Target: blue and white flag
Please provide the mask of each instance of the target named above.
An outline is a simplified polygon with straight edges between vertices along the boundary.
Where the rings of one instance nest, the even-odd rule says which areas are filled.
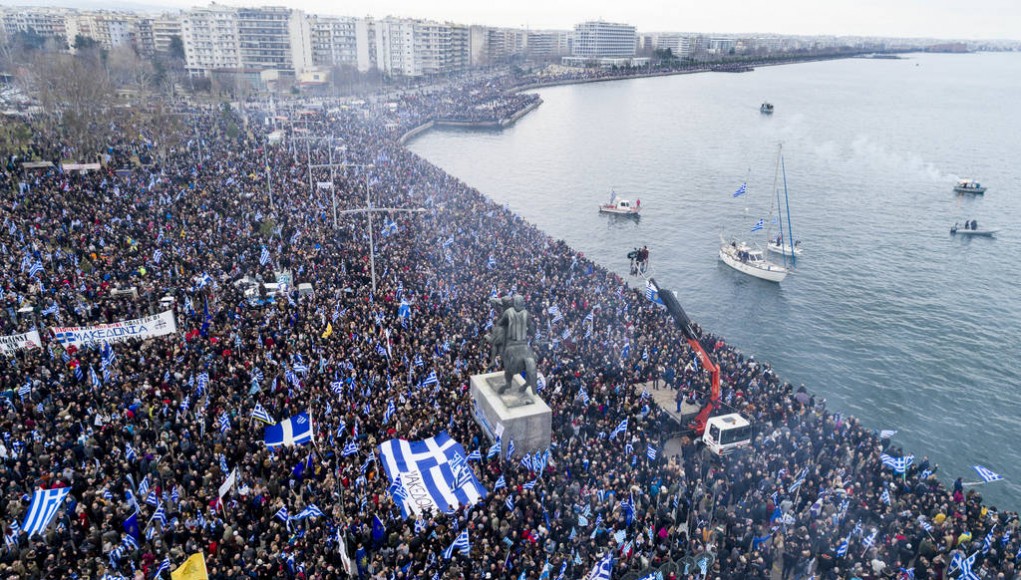
[[[464,555],[469,555],[471,547],[469,539],[468,529],[465,527],[450,546],[444,551],[443,555],[444,559],[450,559],[454,550],[457,549]]]
[[[490,459],[494,457],[499,455],[501,450],[501,443],[498,439],[489,449],[487,455],[487,459]]]
[[[629,342],[625,342],[624,346],[621,351],[620,356],[621,359],[626,359],[629,357],[631,348]]]
[[[764,219],[760,218],[753,226],[751,229],[752,232],[759,231],[763,229],[765,224],[764,223]]]
[[[281,446],[290,446],[303,445],[313,441],[313,429],[311,420],[308,413],[300,413],[275,425],[267,426],[264,431],[264,439],[266,446],[272,449]]]
[[[429,509],[436,513],[449,513],[460,505],[473,505],[485,498],[488,493],[465,460],[466,454],[462,446],[445,432],[441,432],[437,436],[419,441],[392,439],[381,444],[378,449],[383,469],[392,484],[398,476],[412,501],[396,501],[404,519],[413,514],[419,516]]]
[[[647,456],[650,461],[654,461],[656,459],[657,453],[657,449],[650,444],[650,445],[647,446]]]
[[[349,441],[345,446],[342,451],[342,456],[346,457],[352,455],[357,454],[359,449],[357,443],[354,441]]]
[[[411,314],[411,311],[409,303],[406,300],[402,299],[398,307],[397,313],[398,317],[403,318],[409,318]]]
[[[976,465],[972,467],[976,470],[976,471],[982,480],[986,483],[1002,480],[1004,479],[1002,476],[994,472],[983,466]]]
[[[611,552],[594,565],[591,571],[585,578],[585,580],[612,580],[613,562],[613,556]]]
[[[165,573],[170,574],[172,566],[168,555],[163,559],[158,567],[155,572],[153,578],[160,578],[161,574]]]
[[[154,251],[153,255],[152,260],[155,264],[159,264],[161,260],[162,256],[162,251],[158,248]]]
[[[848,551],[850,535],[848,535],[841,543],[836,550],[836,556],[839,558],[845,557]]]
[[[645,293],[646,298],[656,304],[659,305],[665,306],[662,300],[659,296],[659,291],[657,287],[652,284],[651,280],[647,282]]]
[[[275,518],[287,523],[289,520],[288,510],[286,506],[282,506],[274,515]]]
[[[276,424],[276,421],[261,404],[257,402],[252,412],[251,417],[255,419],[259,420],[269,425],[273,425]]]
[[[260,257],[260,265],[264,266],[269,263],[270,259],[270,254],[268,249],[266,246],[262,246]]]
[[[548,308],[548,313],[553,316],[552,323],[556,323],[562,320],[562,315],[557,305],[553,305]]]
[[[382,419],[383,424],[388,424],[390,420],[394,415],[396,411],[395,404],[393,400],[389,400],[387,408]]]
[[[434,369],[422,382],[422,386],[434,385],[438,384],[438,378]]]
[[[310,504],[295,515],[289,518],[291,520],[303,520],[309,517],[326,517],[326,514],[314,504]]]
[[[862,540],[862,545],[866,548],[871,548],[875,542],[876,538],[878,534],[878,529],[873,529],[870,535],[866,537]]]
[[[507,460],[509,460],[513,457],[515,447],[514,446],[514,442],[512,438],[509,442],[506,457]]]
[[[747,189],[747,185],[745,181],[733,194],[734,195],[731,196],[735,198],[745,194]]]
[[[34,492],[26,517],[21,526],[22,531],[30,537],[45,530],[57,512],[63,500],[70,493],[70,488],[59,488],[47,490],[41,489]]]
[[[609,437],[610,440],[613,440],[618,434],[622,434],[626,432],[628,425],[628,419],[625,417],[611,433]]]
[[[890,456],[884,453],[880,457],[884,466],[889,467],[899,474],[905,473],[907,469],[914,461],[914,456],[912,455],[896,458]]]
[[[493,489],[494,491],[498,490],[507,486],[505,478],[504,474],[503,476],[502,474],[495,483]]]

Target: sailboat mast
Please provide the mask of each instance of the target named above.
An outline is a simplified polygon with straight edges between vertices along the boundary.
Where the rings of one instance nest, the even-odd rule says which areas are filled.
[[[785,268],[788,266],[787,261],[787,255],[783,246],[784,232],[784,228],[782,216],[777,219],[780,233],[779,237],[780,241],[780,249],[783,260],[783,264]],[[774,194],[776,199],[777,207],[780,208],[779,188],[774,188]],[[768,240],[771,244],[772,239]]]
[[[794,244],[791,221],[790,215],[788,191],[785,170],[785,166],[781,156],[781,169],[783,177],[784,193],[786,212],[788,225],[787,230],[792,251],[791,260],[792,258],[792,265],[796,264],[795,248]]]
[[[778,150],[776,166],[774,174],[774,181],[772,187],[772,192],[777,192],[777,188],[780,174],[780,167],[782,151],[782,143],[778,145]],[[766,235],[767,247],[770,240],[772,227],[772,220],[774,208],[779,204],[775,197],[771,197],[771,202],[769,214],[769,223],[765,229]]]

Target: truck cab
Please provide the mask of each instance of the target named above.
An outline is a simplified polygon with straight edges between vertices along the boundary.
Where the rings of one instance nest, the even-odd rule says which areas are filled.
[[[749,421],[737,413],[727,414],[708,418],[702,441],[708,450],[718,456],[722,456],[735,449],[750,445],[752,436],[752,429]]]

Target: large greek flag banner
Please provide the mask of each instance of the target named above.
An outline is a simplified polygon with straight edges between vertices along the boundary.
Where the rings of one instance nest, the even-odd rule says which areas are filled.
[[[314,433],[309,413],[300,413],[275,425],[267,426],[264,430],[264,442],[268,448],[274,448],[282,446],[293,446],[302,445],[313,442]]]
[[[33,496],[26,516],[21,530],[30,536],[37,533],[43,533],[58,510],[61,503],[69,492],[71,488],[58,488],[56,489],[38,489]]]
[[[444,431],[435,436],[421,441],[408,441],[394,438],[379,445],[379,453],[385,473],[392,484],[398,476],[405,492],[392,496],[405,519],[411,514],[418,516],[431,509],[434,514],[450,512],[461,504],[473,505],[486,497],[487,492],[470,468],[464,448]]]

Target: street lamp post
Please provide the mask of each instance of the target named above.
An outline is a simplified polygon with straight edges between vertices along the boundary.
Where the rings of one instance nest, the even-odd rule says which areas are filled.
[[[363,213],[367,214],[367,224],[369,237],[371,285],[372,291],[375,292],[377,288],[374,260],[374,237],[372,221],[372,213],[419,213],[427,211],[425,208],[402,208],[386,207],[376,208],[372,206],[370,196],[370,188],[368,170],[374,168],[374,164],[355,164],[345,163],[339,165],[343,167],[361,167],[365,173],[365,184],[366,192],[365,207],[335,212],[335,214],[348,214]]]

